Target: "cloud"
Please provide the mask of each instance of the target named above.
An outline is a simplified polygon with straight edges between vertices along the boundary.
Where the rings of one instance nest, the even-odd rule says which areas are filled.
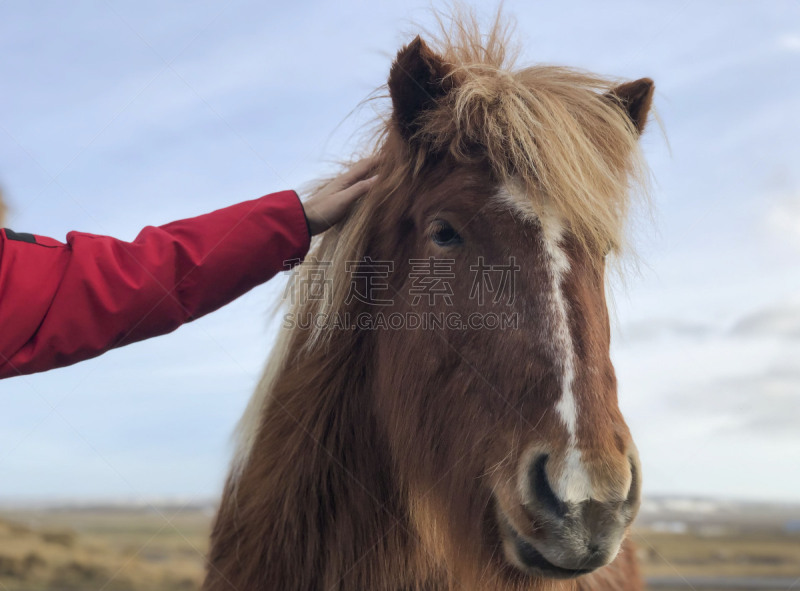
[[[800,52],[800,34],[787,34],[779,37],[778,43],[781,48],[789,51]]]
[[[731,330],[731,334],[735,336],[753,337],[770,336],[796,339],[800,337],[800,306],[784,305],[766,308],[745,316],[736,323]]]
[[[687,319],[663,317],[653,317],[626,324],[616,330],[614,341],[622,346],[676,339],[699,341],[706,338],[717,337],[726,342],[733,336],[737,339],[750,338],[759,338],[800,339],[800,303],[784,302],[775,304],[741,316],[727,329],[709,322],[703,322]]]
[[[693,321],[673,318],[650,318],[640,321],[630,323],[619,329],[617,337],[622,345],[631,344],[645,341],[658,340],[670,337],[697,339],[712,335],[717,331],[712,325]]]
[[[765,221],[768,232],[782,242],[787,242],[794,247],[800,249],[800,190],[793,190],[785,193],[777,198],[771,207],[767,209]]]
[[[673,405],[699,419],[714,419],[714,429],[717,433],[738,434],[745,436],[757,435],[761,438],[796,438],[800,419],[800,368],[793,366],[779,366],[770,368],[762,373],[740,378],[728,377],[708,382],[690,390],[670,396]]]

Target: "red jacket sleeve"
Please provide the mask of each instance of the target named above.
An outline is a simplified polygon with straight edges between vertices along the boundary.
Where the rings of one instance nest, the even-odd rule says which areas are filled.
[[[0,230],[0,379],[64,366],[99,355],[113,348],[172,331],[181,325],[221,307],[306,256],[310,239],[306,219],[299,199],[294,191],[285,191],[225,208],[202,216],[145,229],[130,243],[108,237],[76,232],[69,233],[65,244],[48,238]]]

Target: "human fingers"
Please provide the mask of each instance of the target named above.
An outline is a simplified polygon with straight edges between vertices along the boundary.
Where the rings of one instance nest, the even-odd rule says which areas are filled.
[[[378,175],[373,175],[373,176],[359,180],[340,192],[343,201],[351,202],[366,194],[375,183],[377,181]]]
[[[373,171],[377,164],[377,157],[371,155],[370,157],[364,158],[358,161],[339,177],[339,181],[338,185],[342,187],[347,187],[365,178]]]
[[[356,200],[363,196],[376,181],[377,175],[358,181],[346,188],[327,194],[319,194],[304,204],[304,206],[312,236],[325,231],[331,226],[341,220]]]

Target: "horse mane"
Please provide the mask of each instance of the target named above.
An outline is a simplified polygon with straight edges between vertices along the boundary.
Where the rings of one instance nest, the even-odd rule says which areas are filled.
[[[449,68],[444,81],[449,91],[421,116],[412,137],[402,138],[391,115],[378,118],[370,152],[377,156],[378,181],[351,211],[347,218],[315,240],[304,263],[295,270],[290,280],[297,286],[308,285],[318,261],[330,262],[326,297],[293,301],[289,311],[297,317],[312,318],[324,315],[329,318],[345,310],[351,279],[344,271],[346,262],[363,260],[376,214],[388,201],[408,197],[409,187],[420,178],[435,154],[446,154],[456,165],[487,163],[499,185],[512,189],[514,205],[521,216],[535,216],[546,210],[561,217],[584,246],[617,252],[624,244],[624,231],[633,193],[646,194],[647,173],[638,144],[639,130],[612,91],[621,82],[572,68],[543,65],[516,68],[518,52],[512,41],[513,27],[498,11],[487,33],[483,33],[474,12],[457,6],[451,18],[437,13],[438,33],[427,33],[426,41]],[[256,390],[237,428],[232,481],[246,464],[278,375],[293,363],[289,350],[323,359],[337,330],[317,324],[304,331],[283,327]]]

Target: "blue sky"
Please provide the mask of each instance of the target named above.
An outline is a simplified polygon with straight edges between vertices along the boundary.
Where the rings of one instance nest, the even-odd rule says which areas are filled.
[[[667,139],[654,124],[642,140],[654,174],[654,214],[634,229],[641,264],[615,292],[615,357],[620,385],[620,402],[641,451],[646,492],[800,501],[800,141],[800,6],[795,2],[531,2],[506,1],[506,13],[516,16],[523,63],[542,62],[571,65],[626,78],[650,76],[657,82],[656,104]],[[239,0],[225,2],[85,1],[76,3],[0,1],[0,182],[11,205],[10,227],[62,239],[72,229],[132,239],[142,227],[194,215],[269,192],[297,187],[333,169],[332,162],[358,149],[357,131],[374,113],[369,106],[349,115],[355,106],[385,81],[393,54],[417,32],[411,21],[430,23],[427,2],[297,2],[282,6]],[[275,280],[222,310],[159,339],[133,345],[71,368],[0,382],[0,500],[208,497],[218,494],[230,455],[229,435],[247,400],[275,333],[268,311],[283,287]],[[480,3],[478,12],[489,16],[495,4]]]

